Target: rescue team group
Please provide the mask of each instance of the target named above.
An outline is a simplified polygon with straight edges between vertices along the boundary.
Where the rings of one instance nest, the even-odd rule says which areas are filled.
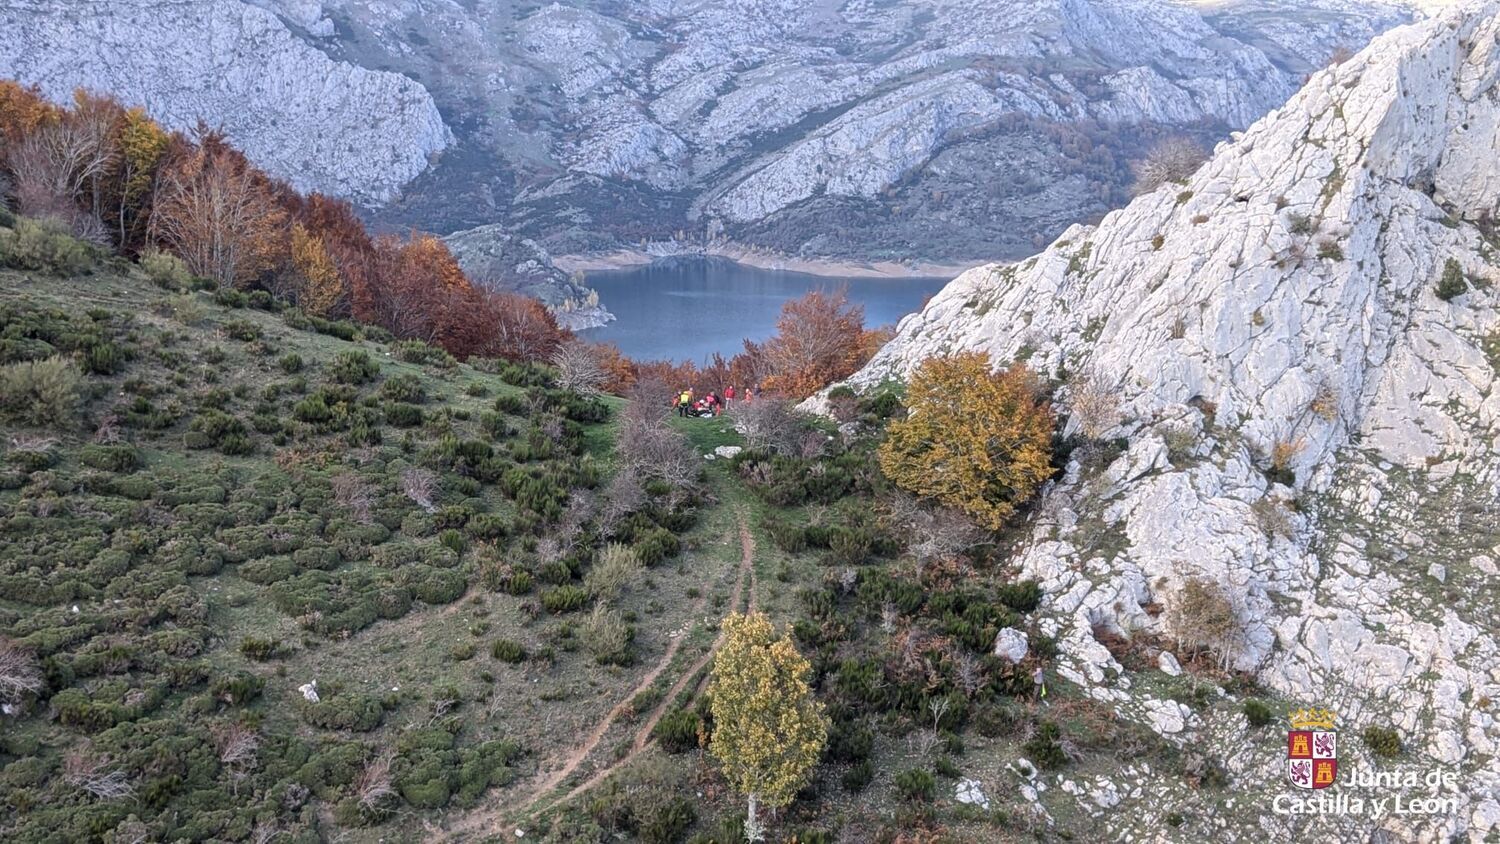
[[[761,387],[747,388],[742,394],[737,396],[735,387],[731,385],[724,389],[722,397],[716,391],[711,391],[701,397],[696,398],[692,389],[685,389],[676,395],[673,404],[679,416],[687,418],[705,418],[719,415],[732,403],[737,399],[747,403],[761,396]]]

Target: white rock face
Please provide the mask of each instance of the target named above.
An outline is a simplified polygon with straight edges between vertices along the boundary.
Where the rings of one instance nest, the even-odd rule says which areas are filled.
[[[1242,625],[1230,662],[1291,703],[1329,706],[1346,736],[1372,724],[1396,728],[1416,766],[1458,772],[1462,804],[1459,813],[1400,820],[1321,816],[1293,828],[1272,817],[1260,832],[1359,838],[1378,827],[1402,840],[1495,836],[1500,809],[1500,726],[1490,702],[1500,698],[1500,603],[1491,562],[1500,542],[1492,516],[1500,489],[1500,305],[1496,243],[1477,223],[1496,214],[1500,190],[1500,5],[1489,1],[1391,32],[1349,61],[1315,74],[1291,101],[1226,144],[1187,183],[1167,185],[1090,227],[1075,226],[1034,259],[966,272],[898,328],[897,336],[851,381],[857,388],[908,374],[923,358],[965,349],[988,352],[998,364],[1020,357],[1045,374],[1091,373],[1118,397],[1124,451],[1093,464],[1074,463],[1038,506],[1021,564],[1046,590],[1044,627],[1063,650],[1058,671],[1125,715],[1222,755],[1250,802],[1282,791],[1281,751],[1214,718],[1138,692],[1089,632],[1096,625],[1174,640],[1174,603],[1185,580],[1200,577],[1223,587]],[[1103,817],[1118,832],[1146,830],[1173,806],[1149,801],[1162,788],[1147,787]],[[1446,301],[1435,294],[1445,271],[1466,275],[1466,290]],[[1343,742],[1340,755],[1379,768],[1354,738]]]
[[[53,100],[67,100],[78,87],[115,93],[128,103],[144,105],[153,116],[172,128],[191,129],[201,120],[224,131],[253,161],[302,190],[315,190],[375,205],[390,199],[453,140],[432,98],[420,84],[398,74],[370,70],[334,60],[298,38],[270,11],[236,0],[93,0],[67,3],[14,0],[0,4],[0,76],[39,85]],[[311,30],[321,31],[315,3],[297,5]]]

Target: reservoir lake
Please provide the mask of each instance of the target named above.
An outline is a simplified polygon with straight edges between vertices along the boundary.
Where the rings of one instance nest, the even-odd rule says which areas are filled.
[[[864,307],[866,328],[891,325],[913,312],[949,281],[944,278],[846,278],[762,269],[714,257],[664,260],[635,268],[589,272],[585,284],[598,291],[601,304],[617,318],[606,326],[580,331],[582,339],[616,344],[624,354],[638,360],[688,360],[702,365],[715,351],[728,358],[741,351],[744,338],[762,342],[774,334],[783,303],[813,290],[832,292],[845,287],[850,301]]]

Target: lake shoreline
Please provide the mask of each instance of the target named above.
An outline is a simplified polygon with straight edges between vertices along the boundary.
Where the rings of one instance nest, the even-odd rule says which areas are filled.
[[[768,271],[784,271],[831,278],[880,278],[951,279],[967,270],[990,262],[947,264],[924,262],[903,263],[894,261],[868,262],[832,259],[805,259],[756,250],[733,244],[710,246],[703,251],[671,255],[654,255],[638,249],[625,249],[602,253],[555,256],[551,259],[554,265],[566,272],[589,272],[636,269],[660,261],[676,258],[700,257],[724,259],[740,265]]]

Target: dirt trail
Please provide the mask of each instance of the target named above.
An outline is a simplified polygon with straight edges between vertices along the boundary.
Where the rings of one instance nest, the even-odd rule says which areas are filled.
[[[573,774],[591,754],[637,695],[649,689],[671,663],[689,634],[686,628],[682,634],[670,640],[667,648],[656,664],[601,720],[581,743],[571,749],[567,755],[551,761],[556,767],[530,793],[526,800],[514,810],[499,805],[467,815],[436,840],[449,841],[471,835],[498,835],[495,825],[508,815],[518,816],[527,812]],[[637,733],[632,748],[625,756],[604,768],[568,793],[562,800],[567,801],[592,788],[643,750],[649,741],[650,733],[677,695],[704,667],[721,646],[723,636],[722,631],[708,651],[691,665],[666,694]],[[744,515],[738,517],[742,554],[729,604],[732,611],[738,609],[749,584],[749,609],[755,609],[753,560],[755,544]],[[700,614],[707,599],[706,594],[694,608],[694,618]]]
[[[562,802],[568,802],[598,785],[645,750],[656,725],[671,707],[684,688],[695,679],[717,652],[723,643],[724,635],[722,629],[708,650],[687,669],[666,693],[636,733],[631,750],[619,759],[603,768],[563,796]],[[731,612],[738,611],[747,588],[749,592],[749,610],[753,611],[756,607],[753,564],[755,543],[745,518],[742,514],[739,518],[739,528],[742,557],[728,605]]]

